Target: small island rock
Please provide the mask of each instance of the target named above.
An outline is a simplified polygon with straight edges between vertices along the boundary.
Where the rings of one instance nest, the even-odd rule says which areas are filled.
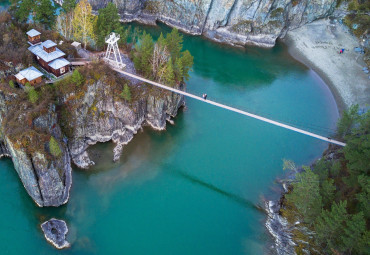
[[[41,224],[41,227],[44,233],[44,235],[48,242],[49,242],[58,249],[62,249],[65,248],[70,247],[70,243],[66,240],[66,235],[68,231],[68,229],[67,225],[65,221],[53,218]]]

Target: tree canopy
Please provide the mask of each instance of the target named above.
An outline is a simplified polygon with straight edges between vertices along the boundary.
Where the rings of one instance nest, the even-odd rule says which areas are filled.
[[[99,9],[99,14],[97,19],[96,26],[95,30],[97,35],[97,46],[100,47],[104,47],[105,43],[105,37],[111,33],[112,32],[118,32],[118,31],[121,26],[119,19],[118,9],[117,9],[116,5],[111,2],[110,1],[105,8]]]
[[[285,197],[285,207],[282,211],[284,216],[288,217],[292,225],[297,221],[301,222],[294,231],[294,235],[300,238],[305,235],[312,236],[306,240],[306,244],[297,246],[297,253],[302,252],[301,247],[306,245],[307,250],[314,252],[318,250],[325,254],[366,254],[370,248],[370,233],[368,228],[370,217],[370,180],[369,176],[370,164],[370,111],[360,112],[358,106],[354,106],[344,113],[338,124],[338,136],[345,140],[347,145],[343,148],[337,148],[334,159],[328,159],[324,158],[316,162],[312,167],[305,167],[303,173],[297,174],[297,181],[292,184],[292,189]]]
[[[177,29],[174,29],[165,36],[161,33],[156,43],[151,36],[144,31],[139,38],[135,46],[135,50],[133,54],[133,59],[136,69],[143,75],[148,78],[156,80],[156,81],[165,83],[166,85],[173,86],[187,80],[193,64],[193,57],[188,50],[182,51],[183,45],[183,37],[179,33]]]

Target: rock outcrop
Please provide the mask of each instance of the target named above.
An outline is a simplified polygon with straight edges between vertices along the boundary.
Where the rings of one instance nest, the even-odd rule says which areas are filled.
[[[86,150],[90,146],[99,142],[104,142],[113,141],[116,145],[114,149],[114,160],[118,160],[121,154],[123,146],[132,140],[134,136],[141,127],[146,124],[158,130],[164,130],[166,126],[166,120],[177,115],[177,111],[184,103],[184,97],[175,94],[166,92],[160,93],[147,92],[148,88],[137,85],[140,98],[129,103],[115,96],[116,92],[115,86],[109,86],[106,80],[100,79],[89,86],[83,97],[74,100],[72,110],[69,118],[73,130],[68,142],[71,156],[74,163],[81,168],[87,168],[95,163],[90,160]],[[69,101],[68,96],[64,100]]]
[[[41,224],[41,228],[44,233],[44,235],[48,242],[49,242],[55,247],[58,249],[62,249],[65,248],[70,247],[70,243],[66,240],[66,234],[68,233],[68,229],[67,225],[65,221],[53,218]]]
[[[0,151],[1,155],[11,157],[15,168],[27,192],[31,196],[38,206],[58,206],[67,202],[69,197],[69,192],[72,180],[71,171],[71,163],[66,144],[62,140],[62,134],[60,128],[57,123],[57,116],[54,110],[54,106],[50,105],[41,112],[29,110],[29,101],[19,98],[20,96],[10,91],[0,90],[0,119],[1,129],[0,136]],[[55,137],[61,151],[60,156],[54,157],[50,155],[48,142],[51,136]],[[31,116],[35,118],[30,119]]]
[[[108,2],[113,2],[118,8],[123,21],[132,21],[134,20],[145,23],[153,24],[157,21],[163,22],[171,26],[176,27],[186,32],[197,35],[203,35],[213,40],[235,45],[241,45],[252,44],[266,47],[270,47],[274,46],[276,39],[284,37],[287,31],[294,29],[312,21],[329,16],[333,11],[336,5],[336,0],[260,0],[176,0],[172,1],[160,0],[89,0],[95,10],[105,7]]]
[[[15,168],[26,190],[38,206],[59,206],[67,202],[72,181],[71,166],[72,161],[79,167],[85,169],[94,164],[90,159],[87,151],[88,147],[99,142],[113,141],[116,145],[114,149],[114,160],[118,160],[120,156],[124,145],[131,141],[136,133],[144,125],[149,125],[158,130],[165,130],[166,122],[176,115],[179,108],[184,105],[184,97],[173,93],[138,83],[132,84],[132,81],[124,79],[113,73],[110,68],[100,63],[85,68],[84,72],[86,80],[80,85],[73,84],[67,79],[52,87],[44,85],[39,89],[40,97],[36,103],[31,103],[27,94],[21,89],[11,88],[7,83],[0,84],[0,157],[5,156],[11,157]],[[127,101],[120,96],[124,84],[131,84],[132,99]],[[132,64],[126,56],[129,67],[134,69]],[[185,85],[181,84],[175,88],[185,89]]]

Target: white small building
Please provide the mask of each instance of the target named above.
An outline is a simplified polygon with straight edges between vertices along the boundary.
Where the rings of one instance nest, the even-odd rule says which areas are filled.
[[[71,45],[76,48],[76,50],[82,49],[81,48],[81,43],[74,41]]]

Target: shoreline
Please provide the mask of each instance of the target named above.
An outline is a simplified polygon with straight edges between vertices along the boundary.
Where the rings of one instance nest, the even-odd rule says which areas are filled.
[[[342,97],[335,84],[331,81],[326,72],[316,65],[314,61],[310,60],[306,55],[297,48],[291,40],[291,38],[285,38],[282,42],[287,45],[288,49],[288,53],[291,54],[289,55],[304,65],[308,68],[314,71],[324,82],[329,89],[333,96],[336,103],[339,114],[341,115],[343,111],[347,109],[347,107]]]
[[[366,66],[362,58],[364,56],[354,51],[354,47],[359,47],[360,45],[357,38],[346,31],[343,25],[332,23],[328,20],[318,20],[287,33],[286,37],[281,41],[287,45],[289,54],[294,58],[318,74],[322,80],[326,83],[332,93],[337,104],[337,107],[340,114],[354,104],[359,104],[360,108],[365,108],[366,104],[370,104],[370,82],[368,76],[361,69]],[[341,48],[345,49],[344,54],[338,54]]]

